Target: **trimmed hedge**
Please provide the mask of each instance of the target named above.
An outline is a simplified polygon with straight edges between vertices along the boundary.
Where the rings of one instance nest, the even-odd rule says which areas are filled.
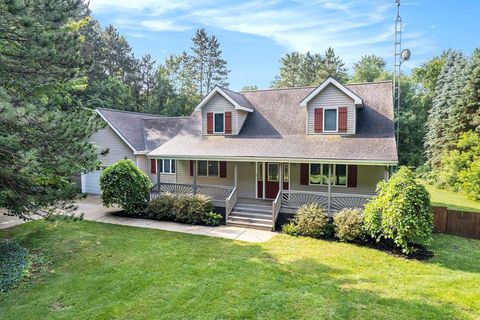
[[[30,263],[28,257],[28,253],[26,249],[20,246],[16,243],[8,240],[2,240],[0,243],[0,292],[4,292],[13,287],[17,283],[19,282],[29,269]]]
[[[180,194],[162,193],[148,204],[146,211],[146,216],[153,219],[174,221],[191,224],[206,223],[205,219],[210,219],[212,218],[206,215],[213,210],[213,202],[211,198],[204,195],[186,195]],[[221,222],[222,217],[219,214]]]

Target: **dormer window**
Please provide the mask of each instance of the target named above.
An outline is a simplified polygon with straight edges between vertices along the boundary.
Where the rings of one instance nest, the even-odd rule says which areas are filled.
[[[324,116],[323,118],[324,122],[323,126],[324,130],[324,132],[337,132],[337,113],[338,109],[337,108],[334,108],[330,109],[324,109]]]
[[[225,118],[225,114],[223,113],[214,113],[214,133],[223,133],[225,132],[224,128]]]

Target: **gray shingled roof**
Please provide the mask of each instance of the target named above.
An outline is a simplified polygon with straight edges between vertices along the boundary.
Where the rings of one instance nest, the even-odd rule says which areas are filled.
[[[306,109],[299,106],[300,101],[312,91],[315,87],[265,90],[244,92],[240,94],[251,103],[256,111],[249,114],[238,136],[202,136],[200,115],[197,111],[188,119],[177,135],[150,153],[150,155],[184,158],[194,157],[199,158],[255,158],[339,160],[383,162],[390,163],[397,161],[397,154],[394,134],[392,85],[390,81],[374,83],[348,85],[346,86],[364,100],[364,108],[358,110],[357,134],[348,136],[332,135],[305,135],[306,117]]]
[[[136,151],[140,152],[142,151],[153,150],[162,144],[175,136],[189,117],[166,117],[158,115],[109,109],[103,108],[96,109],[120,134]]]
[[[229,96],[237,103],[241,106],[244,107],[251,109],[254,109],[254,107],[250,102],[249,100],[245,98],[245,96],[240,93],[232,91],[226,88],[220,87],[225,93]]]

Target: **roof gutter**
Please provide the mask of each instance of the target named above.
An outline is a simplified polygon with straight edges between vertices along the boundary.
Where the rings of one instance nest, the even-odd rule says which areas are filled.
[[[305,158],[293,158],[271,157],[236,157],[214,156],[204,156],[166,155],[152,155],[146,154],[150,158],[170,158],[178,160],[212,160],[227,161],[250,162],[276,162],[319,163],[317,162],[336,164],[348,164],[371,165],[394,166],[398,165],[398,161],[394,160],[371,160],[339,159]]]

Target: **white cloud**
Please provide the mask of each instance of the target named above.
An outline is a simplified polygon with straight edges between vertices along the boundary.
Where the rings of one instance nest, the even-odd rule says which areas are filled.
[[[116,21],[123,27],[139,33],[142,29],[157,32],[180,32],[199,26],[204,26],[269,38],[289,50],[321,52],[331,46],[348,63],[357,60],[360,55],[372,53],[386,57],[392,56],[393,28],[395,9],[394,1],[376,0],[299,0],[287,2],[276,0],[252,0],[241,2],[232,1],[196,0],[159,1],[155,0],[91,0],[92,12],[108,12],[117,16]],[[420,33],[405,33],[404,38],[413,47],[428,46],[429,38]]]

